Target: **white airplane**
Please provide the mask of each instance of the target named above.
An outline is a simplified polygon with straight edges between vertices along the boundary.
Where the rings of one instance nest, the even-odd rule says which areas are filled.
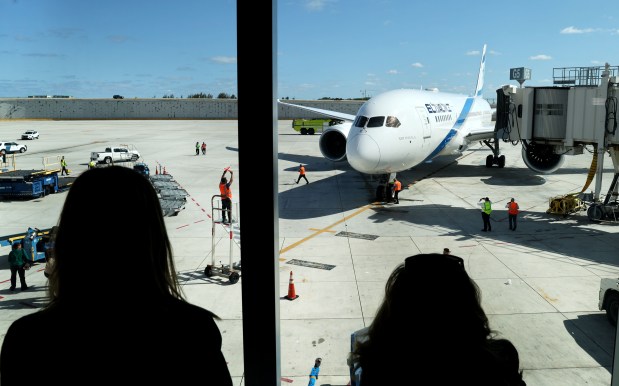
[[[485,70],[486,46],[484,44],[475,93],[471,96],[427,90],[399,89],[385,92],[371,98],[362,105],[355,116],[348,114],[278,101],[281,104],[295,107],[342,120],[342,124],[331,126],[322,133],[319,142],[320,151],[325,158],[334,161],[346,160],[354,169],[364,174],[381,175],[380,182],[376,192],[377,199],[382,200],[385,196],[388,182],[393,180],[397,172],[404,171],[440,156],[459,154],[474,142],[482,141],[494,152],[486,157],[486,168],[497,164],[501,169],[505,164],[505,155],[499,155],[498,143],[493,116],[494,110],[482,96]],[[535,170],[527,161],[523,155],[526,165]]]

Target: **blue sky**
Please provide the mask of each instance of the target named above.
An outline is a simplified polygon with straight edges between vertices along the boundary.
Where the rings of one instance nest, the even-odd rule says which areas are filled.
[[[460,1],[424,2],[405,0],[282,0],[277,3],[277,26],[278,98],[317,99],[322,97],[355,98],[374,95],[395,88],[437,88],[442,91],[469,94],[474,91],[482,46],[487,43],[485,98],[495,98],[497,88],[506,83],[518,84],[509,80],[509,68],[524,67],[532,70],[532,79],[525,82],[525,86],[552,86],[553,68],[581,66],[619,66],[619,20],[611,9],[571,0],[521,1],[517,3],[490,1],[464,2]],[[76,0],[0,0],[0,97],[22,97],[30,95],[69,95],[80,98],[108,98],[115,94],[131,97],[149,98],[172,94],[177,97],[202,92],[217,95],[222,92],[237,95],[236,74],[236,0],[114,0],[98,1]],[[264,54],[256,44],[256,62]]]

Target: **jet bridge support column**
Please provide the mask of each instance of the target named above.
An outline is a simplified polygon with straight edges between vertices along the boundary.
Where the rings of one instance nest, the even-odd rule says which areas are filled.
[[[595,203],[599,202],[600,193],[602,181],[603,167],[605,152],[605,147],[603,143],[596,144],[597,148],[597,161],[596,180],[595,185],[594,196],[593,200]]]

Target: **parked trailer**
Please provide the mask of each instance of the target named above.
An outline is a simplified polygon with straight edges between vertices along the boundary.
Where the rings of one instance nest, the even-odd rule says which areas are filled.
[[[14,170],[0,173],[0,196],[7,197],[29,197],[33,198],[40,197],[53,193],[57,193],[60,189],[59,177],[58,174],[61,170]]]

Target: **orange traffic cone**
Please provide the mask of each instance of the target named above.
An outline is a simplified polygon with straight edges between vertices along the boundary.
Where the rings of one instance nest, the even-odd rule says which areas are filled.
[[[300,296],[296,295],[296,293],[293,278],[293,273],[291,270],[290,275],[288,293],[286,299],[290,300],[294,300],[298,298]]]
[[[156,165],[155,167],[156,175],[160,174],[159,173],[158,167]]]
[[[165,166],[163,168],[163,173],[164,175],[167,174]]]

